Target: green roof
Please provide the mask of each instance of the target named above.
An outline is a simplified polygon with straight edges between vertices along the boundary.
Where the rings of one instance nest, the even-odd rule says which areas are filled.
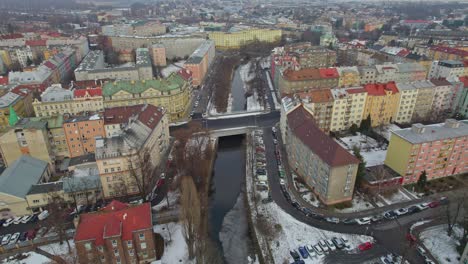
[[[179,74],[173,73],[166,79],[140,80],[142,81],[123,81],[111,82],[105,83],[102,89],[103,93],[103,96],[111,96],[120,91],[123,90],[129,93],[134,94],[142,93],[143,92],[150,88],[152,88],[161,92],[166,92],[178,89],[182,89],[186,82]]]
[[[35,122],[40,121],[46,121],[48,125],[48,128],[52,129],[57,128],[61,128],[63,124],[63,116],[61,115],[57,115],[59,116],[49,117],[34,117],[30,118],[30,120]]]

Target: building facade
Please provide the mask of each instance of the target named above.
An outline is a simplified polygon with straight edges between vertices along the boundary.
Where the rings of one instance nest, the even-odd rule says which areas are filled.
[[[97,114],[90,116],[73,116],[63,122],[63,128],[65,135],[70,156],[71,157],[75,157],[85,155],[89,153],[94,153],[96,149],[96,138],[100,138],[105,137],[104,122],[102,118],[99,114]]]
[[[401,124],[406,124],[411,122],[416,104],[418,94],[418,90],[413,84],[409,83],[396,83],[397,88],[399,91],[399,95],[400,97],[395,120],[394,121]]]
[[[9,125],[10,112],[12,108],[18,116],[23,117],[30,117],[33,113],[31,105],[32,105],[32,94],[28,91],[24,92],[12,90],[0,96],[0,128],[7,128]]]
[[[264,29],[259,29],[253,28],[235,32],[209,32],[208,37],[215,42],[216,48],[223,49],[238,49],[247,44],[252,43],[255,41],[266,42],[271,43],[280,42],[282,35],[282,30]]]
[[[197,48],[187,60],[184,65],[184,68],[190,71],[192,75],[192,83],[194,86],[198,86],[202,83],[215,56],[215,46],[214,41],[210,40],[206,40],[199,48]]]
[[[364,113],[366,105],[367,91],[362,87],[352,87],[348,88],[339,88],[331,89],[334,101],[332,113],[332,117],[330,120],[330,130],[335,132],[349,129],[353,124],[360,126]]]
[[[394,82],[390,82],[383,84],[368,84],[363,87],[367,91],[367,95],[365,109],[363,113],[362,119],[366,119],[370,115],[371,121],[371,127],[388,124],[395,121],[400,97],[399,92]]]

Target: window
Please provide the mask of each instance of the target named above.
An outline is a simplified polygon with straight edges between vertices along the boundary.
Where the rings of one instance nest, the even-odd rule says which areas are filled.
[[[117,258],[119,256],[119,252],[118,249],[114,249],[114,254]]]
[[[134,256],[134,251],[135,250],[131,249],[127,252],[129,252],[129,256]]]
[[[91,250],[92,246],[91,243],[87,242],[89,243],[86,243],[84,244],[85,248],[87,251]]]
[[[98,246],[97,248],[99,252],[103,252],[103,246]]]
[[[127,241],[127,246],[128,248],[132,248],[132,241],[128,240],[130,241]]]
[[[140,245],[141,249],[146,249],[147,247],[146,242],[142,242]]]
[[[117,241],[116,240],[112,240],[112,246],[115,247],[117,246]]]
[[[139,239],[141,240],[145,240],[145,235],[142,233],[139,234]]]

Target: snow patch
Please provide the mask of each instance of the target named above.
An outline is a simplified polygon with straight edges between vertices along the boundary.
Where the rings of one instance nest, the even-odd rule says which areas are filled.
[[[375,166],[384,164],[385,159],[387,150],[387,145],[383,143],[380,144],[374,139],[365,135],[361,134],[358,132],[356,136],[349,136],[340,138],[336,140],[336,141],[350,152],[353,153],[353,148],[356,147],[360,149],[360,152],[363,157],[367,167]]]
[[[68,263],[76,263],[76,255],[74,241],[69,239],[70,246],[72,251],[71,255],[68,251],[68,247],[66,242],[63,242],[63,244],[57,243],[41,246],[40,248],[45,251],[54,255],[61,256]],[[53,263],[53,260],[46,257],[33,251],[23,253],[23,255],[28,257],[21,260],[15,260],[8,258],[4,259],[1,263],[5,263],[11,264],[15,263],[22,264],[38,264]]]
[[[168,192],[167,194],[167,198],[163,199],[160,203],[152,207],[152,210],[156,212],[159,212],[164,210],[167,209],[167,201],[169,201],[169,206],[173,207],[174,205],[178,204],[180,196],[180,194],[177,190],[176,192]]]
[[[392,194],[388,197],[379,194],[379,197],[384,200],[387,204],[392,204],[409,201],[410,200],[405,194],[400,191],[402,190],[397,190],[399,191]]]
[[[164,252],[160,261],[155,261],[151,263],[154,264],[159,263],[164,264],[182,263],[191,264],[195,262],[188,259],[188,248],[185,240],[183,234],[183,228],[181,223],[177,223],[171,222],[171,223],[153,226],[153,232],[160,234],[164,238],[165,244]]]
[[[182,68],[183,68],[184,64],[185,64],[185,60],[183,60],[169,65],[166,67],[162,69],[161,68],[161,73],[164,78],[165,78],[169,77],[172,73],[176,73],[177,72]]]
[[[362,195],[355,194],[352,201],[352,206],[349,208],[339,209],[335,209],[335,211],[342,213],[347,213],[364,211],[365,210],[373,209],[374,207],[370,202],[366,201]]]
[[[441,225],[437,226],[431,227],[421,232],[420,237],[423,243],[440,264],[449,264],[458,263],[460,256],[456,249],[459,244],[459,240],[463,233],[463,229],[457,226],[454,227],[452,236],[450,238],[447,234],[447,225]]]

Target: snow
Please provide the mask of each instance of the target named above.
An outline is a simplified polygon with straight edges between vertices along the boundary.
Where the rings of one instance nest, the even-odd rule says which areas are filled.
[[[251,71],[252,65],[253,67],[252,61],[249,61],[249,62],[245,64],[240,66],[239,72],[240,76],[244,83],[244,89],[245,91],[249,90],[248,87],[248,82],[254,79],[255,75],[255,71]]]
[[[265,72],[265,73],[267,77],[268,84],[270,89],[271,95],[273,99],[275,106],[276,109],[280,109],[281,105],[278,101],[276,95],[273,84],[271,78],[270,74],[267,72]]]
[[[315,207],[320,207],[320,201],[315,196],[312,192],[307,192],[309,193],[303,193],[302,196],[303,199],[310,204]]]
[[[420,221],[413,223],[415,224],[412,224],[410,228],[410,232],[412,232],[414,228],[418,227],[419,226],[423,225],[432,221],[433,220],[422,220],[424,221]]]
[[[185,65],[185,60],[182,60],[175,63],[169,65],[161,70],[161,73],[165,79],[166,78],[169,77],[170,74],[173,73],[178,72],[182,67],[183,69],[184,63]]]
[[[247,110],[248,112],[253,111],[260,111],[264,110],[264,107],[260,104],[257,91],[255,90],[253,94],[245,99],[247,99]]]
[[[158,212],[163,211],[167,209],[167,200],[170,200],[169,201],[169,206],[173,207],[176,203],[177,205],[180,197],[180,193],[177,191],[175,192],[168,192],[167,195],[167,199],[166,198],[164,199],[158,204],[152,207],[152,210]]]
[[[240,113],[235,113],[227,115],[213,116],[205,118],[211,120],[220,119],[227,119],[240,117],[251,116],[257,115],[264,114],[263,112],[244,112]]]
[[[94,114],[93,116],[89,117],[89,120],[99,120],[100,118],[99,114]]]
[[[453,230],[454,231],[451,237],[447,236],[447,225],[440,225],[438,226],[431,227],[425,230],[420,234],[420,238],[423,243],[440,264],[447,264],[458,263],[460,256],[456,249],[456,248],[459,243],[458,239],[462,236],[463,232],[462,228],[455,226]]]
[[[76,261],[73,261],[76,257],[74,242],[73,240],[69,240],[71,249],[72,249],[72,253],[69,255],[67,243],[65,241],[61,246],[59,242],[39,247],[43,250],[54,255],[58,255],[65,259],[69,263],[73,263]],[[52,263],[52,260],[44,256],[33,251],[23,253],[23,255],[28,257],[21,260],[15,260],[7,258],[0,263],[17,264],[35,264]]]
[[[410,199],[400,190],[398,190],[398,191],[392,194],[388,197],[386,197],[383,195],[379,194],[379,197],[383,200],[388,204],[392,204],[409,201]]]
[[[382,130],[381,130],[378,128],[374,129],[374,131],[375,131],[379,134],[385,138],[389,141],[392,133],[390,132],[402,129],[398,126],[394,124],[390,124],[383,126]]]
[[[367,167],[375,166],[384,164],[385,159],[387,150],[387,145],[382,143],[379,147],[379,143],[374,139],[361,134],[358,132],[356,136],[350,136],[344,137],[337,139],[337,142],[353,154],[353,147],[355,146],[359,148],[360,152],[363,157]]]
[[[183,228],[181,223],[177,223],[171,222],[171,223],[153,226],[153,232],[160,234],[164,238],[165,244],[164,252],[160,261],[158,262],[152,262],[152,264],[160,263],[164,264],[183,263],[190,264],[194,262],[188,259],[188,248],[185,240],[183,234]],[[171,235],[169,237],[169,231]]]
[[[335,207],[335,211],[342,213],[345,213],[358,212],[366,210],[373,209],[374,207],[370,202],[366,201],[365,200],[363,196],[356,193],[353,198],[352,203],[352,207],[348,208],[340,209],[336,209]]]

